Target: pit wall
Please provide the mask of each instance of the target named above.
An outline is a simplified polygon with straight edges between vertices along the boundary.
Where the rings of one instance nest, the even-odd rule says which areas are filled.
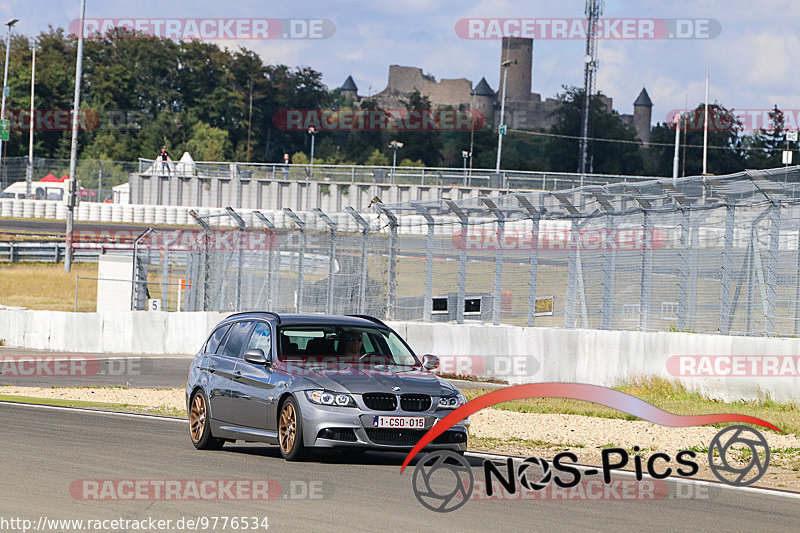
[[[530,382],[576,382],[608,386],[614,386],[638,376],[653,376],[680,381],[683,385],[708,397],[729,401],[768,398],[781,402],[792,401],[800,403],[800,377],[778,377],[676,378],[667,371],[667,361],[671,356],[690,355],[760,355],[800,357],[800,339],[744,337],[662,332],[611,331],[503,326],[406,322],[389,322],[391,326],[407,340],[417,354],[431,353],[441,357],[444,371],[453,370],[466,361],[474,368],[481,367],[479,374],[498,377],[514,384]],[[189,355],[196,352],[210,331],[228,313],[206,312],[171,313],[121,311],[102,313],[74,313],[50,311],[0,310],[0,337],[9,346],[64,352],[169,355]]]

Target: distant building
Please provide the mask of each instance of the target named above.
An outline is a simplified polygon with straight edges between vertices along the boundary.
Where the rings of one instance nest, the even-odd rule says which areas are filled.
[[[490,124],[495,125],[499,122],[501,91],[494,91],[484,77],[473,87],[472,81],[465,78],[435,80],[433,76],[424,73],[421,68],[395,65],[390,65],[387,87],[382,91],[372,96],[359,96],[352,76],[348,76],[341,88],[342,94],[351,96],[356,103],[369,99],[376,101],[381,108],[388,109],[402,108],[407,97],[416,90],[428,98],[434,107],[451,106],[455,108],[475,109],[483,112]],[[555,112],[561,103],[555,98],[542,99],[540,94],[531,92],[532,78],[533,39],[507,38],[502,39],[501,62],[511,61],[507,73],[505,122],[511,129],[534,130],[547,130],[556,122]],[[644,87],[633,105],[633,114],[620,114],[621,120],[635,129],[638,139],[645,143],[649,143],[653,103]],[[613,99],[602,95],[603,101],[609,110],[613,109]],[[501,65],[498,87],[501,87],[503,70]]]

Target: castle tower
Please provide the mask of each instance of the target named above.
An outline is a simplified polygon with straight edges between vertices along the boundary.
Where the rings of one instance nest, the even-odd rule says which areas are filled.
[[[525,38],[503,37],[500,63],[511,60],[508,70],[506,90],[506,102],[526,102],[531,99],[532,71],[533,39]],[[498,100],[502,97],[503,79],[503,69],[501,65],[497,96]]]
[[[352,97],[354,101],[358,100],[357,92],[358,90],[353,78],[349,75],[340,89],[343,96],[348,97]]]
[[[651,129],[652,111],[653,104],[645,88],[644,87],[634,103],[633,124],[637,136],[646,146],[649,142]]]
[[[492,124],[494,123],[494,116],[495,94],[484,77],[480,81],[471,92],[473,109],[483,114],[484,116],[485,123]]]

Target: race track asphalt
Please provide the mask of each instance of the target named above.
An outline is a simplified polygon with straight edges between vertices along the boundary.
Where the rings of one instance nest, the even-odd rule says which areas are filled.
[[[253,444],[226,445],[222,451],[197,451],[191,446],[185,421],[2,403],[0,409],[3,443],[0,453],[0,516],[32,519],[35,525],[40,517],[84,519],[169,519],[234,516],[268,517],[269,531],[725,531],[796,531],[800,517],[800,499],[710,485],[690,499],[676,497],[680,490],[685,496],[694,483],[679,489],[676,482],[668,482],[669,493],[657,501],[471,501],[449,514],[425,510],[412,493],[412,468],[400,474],[401,454],[329,455],[298,463],[286,463],[276,447]],[[81,490],[70,492],[70,486],[83,487],[82,480],[276,480],[281,489],[271,501],[191,501],[170,499],[109,501],[86,500]],[[482,477],[481,458],[468,455],[476,479]]]

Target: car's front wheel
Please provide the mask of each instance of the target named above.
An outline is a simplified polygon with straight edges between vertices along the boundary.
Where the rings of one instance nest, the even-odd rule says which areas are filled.
[[[284,402],[281,407],[279,418],[279,443],[282,456],[288,461],[301,461],[306,455],[306,449],[303,443],[302,424],[302,416],[296,400],[292,397],[288,397]]]
[[[206,396],[202,390],[198,390],[193,395],[190,402],[189,421],[190,436],[193,444],[197,449],[206,450],[220,450],[226,441],[212,436],[208,414],[208,402]]]

